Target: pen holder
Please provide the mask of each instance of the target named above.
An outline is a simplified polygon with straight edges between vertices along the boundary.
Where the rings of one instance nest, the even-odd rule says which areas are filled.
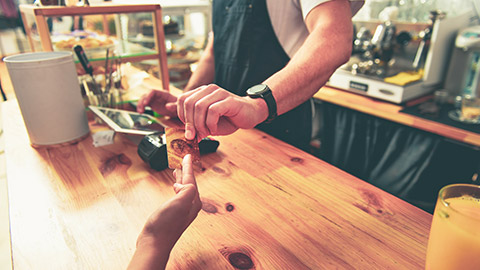
[[[112,102],[111,101],[111,94],[109,93],[103,93],[101,94],[91,94],[87,95],[89,105],[99,106],[100,107],[110,107]]]
[[[107,88],[106,84],[105,75],[103,74],[96,74],[92,77],[85,75],[79,76],[79,82],[81,90],[82,95],[84,98],[86,106],[90,105],[102,107],[115,108],[120,108],[123,101],[122,95],[124,91],[118,87],[116,82],[116,78],[112,78],[112,84],[111,82]]]

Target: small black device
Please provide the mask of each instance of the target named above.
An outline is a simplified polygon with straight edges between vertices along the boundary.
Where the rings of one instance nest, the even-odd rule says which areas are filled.
[[[267,105],[269,114],[265,122],[265,123],[269,123],[273,121],[277,116],[277,105],[271,90],[270,89],[266,84],[259,84],[249,88],[246,93],[249,97],[254,98],[263,98],[265,101]]]
[[[168,164],[167,151],[165,141],[166,143],[165,137],[163,133],[158,133],[154,134],[146,135],[140,142],[138,146],[137,152],[144,162],[148,163],[151,168],[158,171],[168,168]],[[215,152],[219,145],[218,141],[208,137],[206,137],[199,142],[199,150],[201,155]]]
[[[161,138],[163,134],[151,134],[145,136],[140,142],[138,146],[137,152],[144,162],[148,163],[151,168],[158,171],[168,168],[167,149],[166,151],[165,137]]]

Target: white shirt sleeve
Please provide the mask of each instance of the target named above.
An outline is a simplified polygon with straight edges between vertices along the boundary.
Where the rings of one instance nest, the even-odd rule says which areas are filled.
[[[285,51],[291,58],[301,46],[309,34],[305,24],[305,18],[311,10],[320,4],[332,0],[266,0],[268,11],[273,28],[278,40]],[[352,13],[352,17],[364,3],[363,0],[349,0],[351,5]]]
[[[302,12],[303,18],[305,19],[309,12],[318,5],[333,0],[299,0]],[[364,4],[364,0],[349,0],[351,8],[352,16],[353,17],[363,5]]]

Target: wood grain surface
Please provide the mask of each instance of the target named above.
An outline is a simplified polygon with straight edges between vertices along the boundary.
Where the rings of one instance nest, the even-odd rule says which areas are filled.
[[[167,269],[423,269],[431,215],[381,190],[310,155],[256,130],[241,130],[232,135],[218,138],[221,143],[217,152],[202,156],[203,168],[196,174],[203,207],[197,218],[185,232],[173,250]],[[95,148],[90,137],[73,145],[57,148],[31,148],[15,99],[3,105],[13,261],[15,269],[125,269],[134,251],[136,239],[147,217],[159,206],[174,194],[172,187],[174,180],[170,169],[159,172],[153,170],[137,156],[135,143],[125,136],[116,134],[114,144]],[[91,129],[94,133],[99,127],[91,125]]]
[[[360,95],[330,87],[325,86],[316,93],[314,97],[318,99],[342,106],[351,109],[405,125],[422,130],[461,142],[480,147],[480,134],[440,123],[400,112],[403,108],[402,106],[386,102],[369,97]]]

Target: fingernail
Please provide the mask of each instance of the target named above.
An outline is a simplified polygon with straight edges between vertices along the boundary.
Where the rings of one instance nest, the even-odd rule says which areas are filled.
[[[191,130],[187,129],[185,132],[185,138],[188,140],[192,140],[193,138],[193,132]]]
[[[177,190],[182,188],[183,185],[179,183],[174,183],[173,187],[175,188],[173,189],[177,189]]]

